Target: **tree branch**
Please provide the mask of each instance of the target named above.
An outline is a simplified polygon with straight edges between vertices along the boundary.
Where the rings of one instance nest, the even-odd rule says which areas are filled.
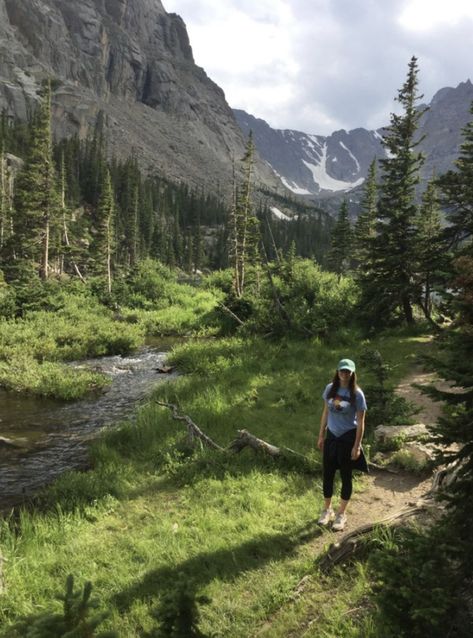
[[[201,430],[192,420],[188,415],[179,415],[177,406],[174,404],[158,401],[156,401],[157,404],[172,410],[174,420],[185,421],[187,429],[189,443],[193,446],[195,439],[198,439],[204,443],[207,447],[221,451],[224,449],[216,443]]]

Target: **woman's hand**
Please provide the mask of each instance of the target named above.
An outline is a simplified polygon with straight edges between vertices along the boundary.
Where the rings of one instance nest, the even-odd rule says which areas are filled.
[[[319,436],[318,439],[318,443],[317,441],[318,448],[322,451],[323,451],[324,443],[324,436]]]
[[[351,458],[352,460],[356,460],[360,457],[361,453],[361,446],[354,446],[352,449],[351,454]]]

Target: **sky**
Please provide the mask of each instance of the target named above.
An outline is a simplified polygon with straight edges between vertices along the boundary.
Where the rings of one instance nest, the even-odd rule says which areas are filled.
[[[388,124],[390,113],[397,110],[395,98],[406,77],[409,60],[415,54],[419,65],[419,91],[424,94],[424,102],[429,102],[437,90],[447,86],[454,86],[473,77],[473,0],[162,0],[165,10],[179,14],[186,24],[196,63],[222,88],[231,107],[243,109],[256,117],[264,119],[274,128],[299,130],[307,133],[326,134],[342,128],[349,130],[359,127],[373,129]]]

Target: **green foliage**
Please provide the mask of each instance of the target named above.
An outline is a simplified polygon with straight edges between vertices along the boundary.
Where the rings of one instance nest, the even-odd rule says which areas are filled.
[[[196,596],[192,583],[189,582],[187,576],[180,574],[174,588],[163,595],[160,607],[155,614],[159,622],[159,629],[151,635],[155,638],[211,638],[201,632],[198,625],[200,617],[198,605],[207,604],[211,602],[209,598],[204,596]]]
[[[377,234],[373,241],[373,258],[366,266],[366,270],[361,280],[362,286],[361,310],[364,314],[369,325],[377,324],[386,325],[396,312],[409,324],[414,323],[413,304],[419,297],[415,275],[417,239],[416,218],[416,185],[419,180],[419,170],[423,162],[422,155],[415,151],[421,140],[414,139],[419,120],[423,113],[416,103],[422,96],[417,94],[418,80],[417,58],[412,57],[405,83],[398,93],[397,99],[404,109],[402,115],[392,114],[391,121],[383,140],[384,145],[389,153],[389,157],[381,160],[382,171],[378,212]]]
[[[8,361],[0,361],[0,384],[3,388],[17,392],[34,394],[38,396],[56,398],[64,400],[75,400],[94,390],[101,390],[109,384],[109,380],[101,374],[85,370],[75,370],[67,366],[50,362],[44,362],[40,363],[29,354],[19,351],[9,357]]]
[[[348,204],[346,200],[343,200],[339,212],[338,217],[332,232],[332,238],[329,252],[327,260],[331,270],[339,275],[350,270],[353,259],[353,233],[348,215]]]
[[[89,582],[84,583],[83,591],[74,591],[74,578],[71,573],[66,580],[65,594],[57,596],[63,603],[63,613],[46,613],[38,617],[29,617],[24,624],[18,627],[18,635],[28,638],[116,638],[116,632],[97,632],[98,627],[108,615],[106,612],[95,612],[100,603],[91,597],[93,583]]]
[[[432,534],[429,530],[425,531],[408,528],[395,533],[394,537],[379,539],[379,549],[372,553],[368,563],[370,572],[375,579],[374,598],[378,608],[377,620],[382,631],[379,635],[385,638],[403,637],[408,638],[422,638],[426,637],[439,638],[445,636],[446,621],[451,627],[452,617],[460,602],[455,593],[457,584],[451,564],[448,559],[448,538],[441,533]],[[467,637],[468,633],[460,631],[451,635]]]
[[[373,241],[376,235],[376,225],[378,194],[376,166],[376,160],[373,160],[369,167],[368,174],[363,189],[363,195],[360,205],[360,212],[356,221],[354,229],[354,260],[357,265],[356,274],[357,279],[362,280],[366,271],[370,271],[372,267],[373,255]]]
[[[431,319],[433,308],[432,295],[433,291],[441,291],[445,284],[445,272],[448,267],[448,259],[447,246],[444,240],[441,224],[441,219],[437,185],[433,179],[428,184],[422,199],[422,204],[418,213],[417,224],[418,233],[416,255],[417,261],[416,272],[420,285],[420,294],[419,303],[428,319]]]
[[[425,458],[418,458],[410,449],[399,449],[390,457],[389,462],[412,473],[419,474],[425,471],[429,465],[429,461]]]
[[[103,621],[103,629],[114,629],[124,636],[153,636],[156,631],[156,608],[164,613],[169,626],[189,626],[203,634],[240,638],[264,629],[268,620],[288,611],[278,633],[272,633],[272,621],[265,635],[288,637],[308,615],[303,596],[297,617],[293,615],[293,595],[299,581],[314,569],[314,543],[321,532],[313,519],[322,502],[319,452],[316,447],[316,434],[323,404],[320,394],[333,374],[334,363],[349,352],[358,364],[363,388],[367,371],[359,361],[360,341],[322,343],[317,339],[197,339],[179,344],[172,353],[172,362],[184,373],[171,383],[159,385],[149,404],[142,406],[132,421],[110,430],[91,449],[91,469],[86,472],[69,472],[48,488],[30,508],[0,522],[0,542],[6,561],[4,570],[8,586],[0,607],[0,635],[11,636],[12,626],[35,611],[49,611],[54,593],[62,584],[64,575],[72,572],[94,581],[111,616]],[[289,447],[310,460],[308,464],[290,464],[245,451],[237,455],[187,446],[185,425],[173,419],[169,410],[156,404],[153,399],[173,402],[219,444],[227,445],[242,427],[276,445]],[[363,606],[366,585],[360,586],[352,578],[355,570],[344,571],[343,586],[335,589],[315,576],[310,578],[323,629],[330,635],[356,636],[348,630],[354,604]],[[371,344],[385,353],[386,359],[403,365],[392,368],[391,381],[399,380],[421,343],[396,334]],[[180,592],[179,577],[190,586]],[[212,600],[202,605],[201,594]]]
[[[397,396],[392,382],[388,385],[387,382],[390,377],[391,367],[384,361],[380,352],[375,349],[367,348],[361,354],[360,361],[365,368],[370,371],[376,380],[375,384],[362,386],[364,390],[369,406],[369,417],[367,421],[371,432],[379,425],[404,425],[410,423],[410,418],[414,412],[413,406],[402,397]]]
[[[245,294],[241,299],[237,300],[229,293],[223,303],[245,324],[242,328],[246,333],[268,334],[275,336],[288,335],[329,337],[336,334],[339,329],[349,324],[357,301],[358,291],[356,284],[350,277],[339,277],[333,273],[325,272],[316,264],[309,260],[295,259],[281,266],[274,264],[269,266],[270,271],[264,277],[261,273],[259,281],[254,277],[255,284]],[[220,275],[212,280],[215,284],[219,282],[225,290],[229,281]],[[231,324],[230,320],[226,317],[226,325]],[[233,325],[235,329],[238,325],[233,319]],[[224,311],[219,311],[220,316],[224,317]]]
[[[447,211],[447,217],[449,224],[445,232],[449,240],[462,251],[466,250],[471,255],[473,243],[473,119],[463,128],[463,138],[458,159],[455,162],[455,170],[451,170],[438,178],[437,182],[441,191],[441,202]],[[470,111],[473,116],[473,102]]]

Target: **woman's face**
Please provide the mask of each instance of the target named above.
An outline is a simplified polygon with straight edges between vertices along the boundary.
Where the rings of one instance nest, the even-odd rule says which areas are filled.
[[[352,373],[350,370],[346,369],[340,369],[342,370],[338,370],[338,376],[342,385],[348,384],[351,377]]]

